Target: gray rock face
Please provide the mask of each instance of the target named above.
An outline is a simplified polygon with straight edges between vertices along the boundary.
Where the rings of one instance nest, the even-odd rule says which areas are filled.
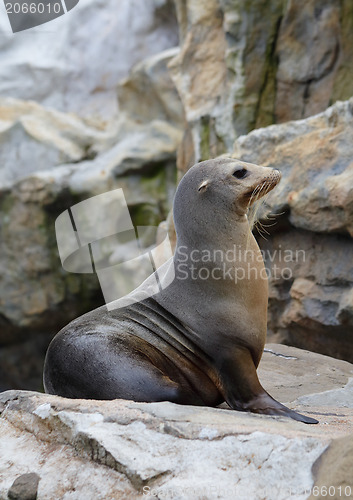
[[[127,76],[129,71],[134,64],[147,57],[178,45],[178,30],[172,0],[118,0],[86,0],[81,2],[67,14],[47,24],[12,35],[9,23],[5,15],[1,15],[0,36],[0,48],[2,56],[2,62],[0,70],[0,95],[34,101],[63,112],[73,112],[101,125],[116,117],[117,111],[116,87],[119,81]]]
[[[64,272],[59,259],[55,235],[55,221],[58,215],[84,199],[122,187],[135,225],[158,226],[170,210],[176,183],[176,150],[180,144],[183,110],[173,83],[168,76],[167,63],[176,52],[175,46],[179,40],[173,0],[140,1],[102,2],[98,0],[90,0],[50,23],[10,37],[8,25],[0,25],[0,30],[7,34],[2,37],[2,56],[0,94],[7,96],[0,99],[0,344],[1,348],[0,390],[13,387],[40,389],[42,363],[46,346],[54,334],[68,321],[104,302],[96,275],[78,275]],[[117,84],[124,77],[123,94],[118,114]],[[150,97],[144,113],[141,104],[146,96]],[[128,74],[135,62],[146,59],[141,63]]]
[[[269,222],[275,224],[267,228],[271,234],[267,241],[260,236],[259,240],[270,276],[269,338],[299,346],[352,361],[353,289],[353,226],[353,189],[352,146],[353,104],[352,100],[336,104],[321,114],[306,119],[256,130],[240,138],[235,142],[233,156],[242,160],[277,168],[283,173],[281,183],[267,198],[263,213],[283,214]]]
[[[45,108],[34,102],[29,102],[12,98],[0,98],[0,187],[9,186],[14,182],[35,172],[54,168],[65,163],[78,162],[89,157],[94,157],[107,141],[112,140],[113,131],[103,131],[88,125],[76,115],[62,113],[52,109]]]
[[[157,225],[167,214],[171,204],[175,186],[175,156],[181,134],[180,130],[164,122],[155,121],[147,125],[138,125],[125,119],[116,145],[93,160],[68,165],[36,173],[13,184],[12,189],[3,190],[0,209],[3,215],[0,224],[1,236],[0,286],[3,291],[0,301],[0,320],[1,324],[0,343],[13,343],[16,330],[23,328],[28,330],[52,328],[56,321],[67,323],[70,317],[94,305],[94,297],[100,289],[95,276],[64,273],[59,260],[55,234],[55,219],[63,211],[83,199],[117,188],[122,188],[136,225]],[[72,302],[75,296],[80,298],[72,308]],[[148,173],[145,179],[145,169]]]
[[[350,497],[353,495],[352,482],[349,478],[349,473],[352,469],[353,445],[353,440],[351,435],[333,441],[321,456],[318,458],[313,467],[313,472],[315,479],[315,485],[311,494],[309,500],[316,498],[323,499],[329,495],[336,500],[343,497]]]
[[[272,166],[281,170],[283,177],[279,186],[271,195],[268,202],[272,211],[289,210],[289,221],[295,227],[318,233],[336,233],[353,237],[353,192],[352,188],[353,170],[351,161],[353,137],[352,131],[353,117],[353,99],[337,103],[324,112],[309,118],[256,130],[245,136],[238,138],[233,147],[233,156]]]
[[[141,498],[156,495],[160,498],[242,498],[270,498],[287,499],[290,493],[300,500],[307,498],[314,484],[311,468],[315,462],[315,478],[321,471],[316,462],[328,446],[336,447],[337,439],[352,433],[353,398],[350,392],[346,392],[346,404],[338,403],[332,407],[328,394],[345,386],[353,374],[353,366],[347,363],[293,348],[269,344],[261,363],[260,376],[269,392],[299,410],[315,416],[321,421],[317,426],[309,426],[284,418],[254,415],[221,409],[175,405],[171,403],[136,403],[129,401],[94,401],[72,400],[36,393],[11,391],[0,394],[0,442],[1,454],[5,458],[0,465],[0,496],[4,499],[14,481],[28,470],[39,475],[38,499],[61,498],[113,499],[118,497]],[[352,486],[350,471],[341,470],[340,482]],[[307,400],[303,404],[298,401],[305,396]],[[314,397],[316,406],[311,403]]]

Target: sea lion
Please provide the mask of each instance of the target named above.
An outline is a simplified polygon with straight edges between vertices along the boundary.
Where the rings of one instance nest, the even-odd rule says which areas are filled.
[[[118,300],[113,311],[103,306],[76,319],[59,332],[49,346],[44,366],[44,385],[46,392],[66,397],[109,400],[119,398],[148,402],[167,400],[179,404],[216,406],[225,401],[235,410],[286,416],[307,423],[318,423],[314,419],[301,415],[277,402],[261,386],[256,372],[265,344],[267,324],[268,282],[263,260],[257,243],[250,230],[247,215],[250,203],[276,186],[281,176],[279,171],[243,162],[230,158],[203,161],[192,167],[182,179],[177,189],[173,207],[177,241],[175,256],[158,269],[160,292],[151,295],[151,276],[129,296],[135,301],[126,306],[123,299]]]

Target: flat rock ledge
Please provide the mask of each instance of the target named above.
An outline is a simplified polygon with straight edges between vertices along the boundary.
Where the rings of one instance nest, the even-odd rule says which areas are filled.
[[[139,403],[123,400],[106,401],[74,400],[33,392],[9,391],[0,394],[0,499],[127,499],[151,498],[168,499],[260,499],[353,498],[353,364],[283,345],[267,344],[259,372],[261,381],[270,394],[292,408],[318,419],[319,425],[307,425],[282,417],[271,417],[231,411],[225,405],[221,408],[183,406],[170,403]]]

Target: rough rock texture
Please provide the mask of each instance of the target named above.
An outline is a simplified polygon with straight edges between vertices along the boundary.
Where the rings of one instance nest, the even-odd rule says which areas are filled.
[[[30,392],[11,391],[0,394],[0,444],[2,460],[0,464],[0,497],[4,499],[16,479],[28,472],[39,475],[38,500],[55,498],[88,499],[139,498],[158,495],[160,499],[219,498],[286,499],[292,496],[303,500],[308,497],[316,479],[320,482],[331,455],[341,464],[350,457],[343,457],[338,447],[344,438],[347,451],[352,433],[353,398],[352,389],[347,388],[347,382],[353,375],[353,366],[347,363],[293,348],[268,344],[261,366],[260,376],[269,391],[292,407],[318,417],[320,425],[309,426],[287,419],[254,415],[227,410],[175,405],[167,402],[149,404],[118,400],[109,402],[73,400]],[[350,469],[343,468],[333,484],[353,487]],[[341,390],[346,401],[333,401],[331,394]],[[305,396],[305,403],[298,402]],[[314,463],[314,477],[311,469]]]
[[[0,187],[9,185],[20,178],[25,177],[36,171],[46,170],[65,163],[78,162],[90,157],[94,157],[100,149],[104,148],[106,142],[111,141],[115,131],[105,131],[89,126],[74,114],[61,113],[53,109],[46,108],[32,101],[27,101],[11,98],[0,98]]]
[[[84,199],[118,188],[123,188],[134,225],[158,225],[170,211],[176,183],[176,151],[180,143],[183,118],[183,110],[173,83],[168,76],[166,64],[178,49],[169,49],[177,44],[178,38],[175,10],[171,0],[154,0],[147,3],[140,0],[113,2],[87,0],[61,18],[46,25],[24,33],[3,37],[0,94],[10,96],[0,98],[0,390],[15,388],[41,390],[41,371],[45,350],[52,336],[71,319],[104,302],[96,275],[77,275],[63,271],[59,258],[55,234],[55,221],[59,214]],[[123,77],[119,92],[121,100],[117,117],[117,84]],[[143,62],[128,72],[134,63],[154,54]],[[9,27],[1,25],[0,30],[7,32]]]
[[[339,102],[321,114],[309,118],[253,131],[247,136],[240,137],[235,143],[233,149],[233,157],[272,166],[281,170],[283,177],[280,184],[271,194],[268,203],[271,210],[280,212],[285,209],[289,211],[289,221],[293,226],[307,231],[330,234],[335,233],[353,237],[353,164],[352,159],[353,145],[353,99],[343,102]]]
[[[183,107],[173,82],[169,74],[168,64],[179,52],[179,47],[174,47],[142,61],[133,67],[128,77],[120,82],[118,88],[118,96],[120,107],[138,122],[145,123],[156,119],[165,120],[182,128],[184,124]]]
[[[117,188],[122,188],[136,225],[156,225],[165,218],[170,208],[175,186],[175,152],[180,141],[180,130],[164,122],[155,121],[147,125],[138,125],[125,119],[122,124],[122,130],[116,145],[93,160],[67,165],[36,173],[13,184],[11,189],[2,190],[0,201],[0,228],[1,236],[0,287],[2,291],[0,299],[0,343],[12,342],[16,329],[23,328],[29,330],[58,328],[71,318],[96,304],[99,287],[95,276],[71,274],[63,271],[59,260],[54,225],[56,217],[66,209],[83,199]]]
[[[322,499],[328,496],[337,500],[342,497],[352,498],[353,495],[352,480],[350,479],[353,466],[353,436],[351,435],[333,441],[321,456],[318,458],[313,467],[313,472],[315,479],[315,486],[308,500],[316,498]]]
[[[8,492],[8,498],[11,500],[37,500],[38,486],[40,478],[37,473],[29,473],[27,474],[23,474],[16,479],[11,487]]]
[[[353,134],[353,100],[336,104],[323,113],[307,119],[255,130],[246,136],[241,137],[235,142],[233,157],[279,169],[282,173],[282,179],[279,185],[267,198],[265,211],[281,215],[272,220],[267,230],[271,233],[267,240],[259,238],[270,275],[270,290],[269,327],[272,339],[352,361],[353,329],[353,225]]]
[[[231,144],[237,136],[247,133],[254,128],[294,119],[303,118],[324,110],[337,99],[348,99],[353,93],[353,64],[350,54],[353,41],[353,7],[350,0],[339,2],[335,0],[262,1],[254,0],[210,0],[206,2],[195,0],[175,0],[180,30],[181,51],[170,64],[172,75],[182,100],[188,125],[179,157],[179,168],[184,171],[195,162],[231,150]]]
[[[126,77],[132,65],[149,56],[178,45],[178,29],[172,0],[118,0],[83,0],[67,14],[47,24],[12,35],[9,23],[4,12],[0,20],[0,46],[2,63],[0,69],[0,95],[35,101],[63,112],[73,112],[102,124],[116,116],[117,111],[116,86],[121,79]]]

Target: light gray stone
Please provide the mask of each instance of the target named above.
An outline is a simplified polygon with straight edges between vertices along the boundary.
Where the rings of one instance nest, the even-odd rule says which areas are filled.
[[[38,500],[56,497],[64,498],[113,499],[118,494],[130,498],[157,497],[165,499],[173,498],[246,499],[276,498],[286,500],[290,495],[304,500],[310,493],[314,483],[311,467],[328,447],[344,436],[348,439],[352,434],[353,396],[347,380],[353,376],[353,364],[285,346],[268,344],[259,369],[260,378],[268,391],[297,410],[316,416],[320,420],[318,425],[305,425],[290,419],[243,413],[225,409],[176,405],[168,402],[142,403],[120,400],[111,401],[73,400],[31,392],[11,391],[0,394],[0,449],[6,458],[0,465],[0,496],[4,495],[16,477],[23,473],[30,463],[31,470],[41,476],[38,492]],[[346,395],[333,405],[332,394],[339,390]],[[347,471],[340,475],[341,481],[350,477]]]
[[[124,116],[116,130],[117,143],[99,154],[93,159],[65,165],[35,173],[12,184],[11,188],[2,190],[0,211],[3,215],[0,222],[2,234],[1,242],[0,285],[4,292],[0,300],[1,341],[7,343],[15,342],[25,329],[50,331],[54,333],[73,317],[97,305],[98,281],[96,275],[79,275],[63,272],[58,253],[55,235],[55,220],[64,210],[87,198],[122,187],[135,224],[157,226],[170,210],[175,188],[176,167],[175,162],[176,150],[181,140],[181,131],[168,123],[156,120],[146,124],[136,124]],[[105,136],[104,140],[105,147],[109,147],[109,138]]]
[[[26,473],[28,474],[23,474],[16,479],[11,487],[8,492],[8,498],[11,500],[37,500],[37,493],[38,485],[40,478],[37,474],[33,473]]]
[[[289,209],[289,220],[293,226],[309,231],[324,233],[341,233],[353,236],[353,191],[352,187],[353,165],[351,160],[353,139],[352,133],[353,113],[353,99],[337,103],[322,113],[303,120],[299,120],[255,130],[245,136],[239,137],[234,144],[232,155],[237,158],[279,169],[282,173],[282,179],[279,185],[269,196],[266,201],[269,211],[280,213]]]
[[[47,24],[13,35],[5,12],[0,18],[0,46],[2,57],[0,72],[0,95],[35,101],[62,112],[74,112],[103,126],[109,121],[115,118],[118,110],[116,94],[116,87],[119,81],[126,76],[132,65],[151,55],[177,45],[178,41],[177,25],[172,0],[118,0],[84,0],[68,13]]]
[[[35,172],[51,169],[61,164],[81,161],[85,158],[95,156],[97,152],[109,146],[109,143],[117,139],[118,131],[114,129],[103,131],[88,125],[81,119],[73,114],[68,114],[44,107],[34,102],[10,98],[0,98],[0,187],[9,186],[14,182]]]

